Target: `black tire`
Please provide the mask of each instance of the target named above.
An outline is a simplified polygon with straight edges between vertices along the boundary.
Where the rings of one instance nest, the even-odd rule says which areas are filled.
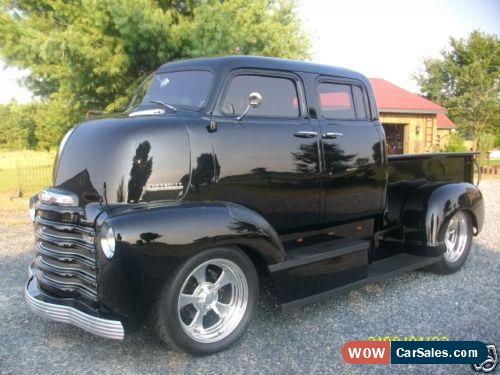
[[[464,211],[460,210],[455,213],[455,214],[446,224],[445,229],[441,235],[439,240],[444,241],[446,234],[446,229],[450,224],[451,220],[457,216],[457,215],[461,215],[465,218],[466,228],[465,232],[467,236],[465,243],[465,247],[458,258],[451,260],[445,254],[439,262],[429,267],[428,269],[433,272],[441,274],[449,274],[453,273],[457,271],[462,267],[466,260],[469,254],[472,242],[473,232],[473,225],[472,220],[470,214]]]
[[[216,248],[207,250],[193,256],[184,262],[171,276],[165,283],[153,310],[153,324],[156,334],[165,342],[171,346],[174,350],[187,352],[196,355],[209,355],[226,349],[233,345],[241,338],[252,321],[258,300],[259,290],[258,277],[253,263],[245,253],[236,247]],[[192,279],[191,273],[204,263],[215,259],[224,259],[236,264],[244,274],[248,288],[248,300],[242,318],[233,330],[226,336],[217,341],[208,343],[196,341],[187,334],[181,323],[181,318],[178,312],[178,306],[179,296],[185,283]]]

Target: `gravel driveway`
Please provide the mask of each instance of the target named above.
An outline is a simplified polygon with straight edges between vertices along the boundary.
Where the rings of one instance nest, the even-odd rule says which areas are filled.
[[[197,358],[171,351],[154,336],[151,327],[147,326],[137,333],[128,336],[121,342],[99,338],[69,325],[53,322],[37,317],[27,310],[23,295],[28,265],[32,259],[32,230],[25,218],[26,212],[0,211],[0,372],[5,373],[205,373],[347,373],[398,372],[404,368],[414,373],[473,373],[470,366],[350,366],[343,363],[340,352],[342,345],[349,340],[362,340],[372,336],[446,336],[452,339],[479,340],[500,345],[500,180],[483,180],[481,187],[487,204],[486,225],[480,236],[475,240],[469,259],[462,270],[452,275],[440,276],[424,272],[414,272],[390,278],[386,280],[317,304],[282,313],[274,307],[272,294],[265,287],[256,318],[242,341],[230,350],[206,358]],[[26,223],[15,224],[17,218]]]

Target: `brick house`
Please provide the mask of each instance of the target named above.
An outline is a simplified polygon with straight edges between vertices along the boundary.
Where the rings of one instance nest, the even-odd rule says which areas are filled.
[[[455,125],[446,115],[446,109],[435,103],[401,88],[383,79],[370,78],[372,84],[380,114],[380,120],[385,129],[389,154],[438,152],[447,144],[450,135],[455,129]]]

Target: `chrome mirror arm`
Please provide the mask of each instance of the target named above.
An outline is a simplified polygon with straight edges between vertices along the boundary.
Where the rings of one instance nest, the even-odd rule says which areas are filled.
[[[252,106],[249,104],[246,108],[243,113],[236,117],[237,122],[238,121],[242,120],[242,119],[248,112]]]

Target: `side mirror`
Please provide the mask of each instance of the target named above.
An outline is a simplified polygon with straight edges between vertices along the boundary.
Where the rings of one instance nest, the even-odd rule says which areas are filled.
[[[249,96],[248,101],[248,105],[244,112],[235,119],[239,121],[249,112],[250,108],[257,108],[261,105],[262,101],[262,97],[260,93],[256,92],[252,92]]]

